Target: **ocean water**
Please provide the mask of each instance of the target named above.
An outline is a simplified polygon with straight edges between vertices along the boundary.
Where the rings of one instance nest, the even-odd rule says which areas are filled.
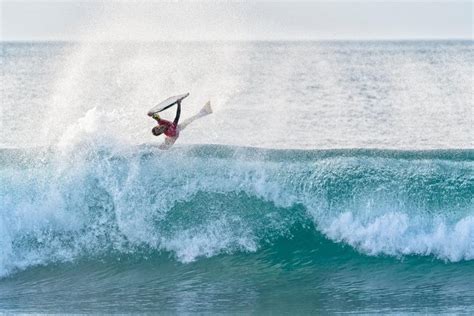
[[[474,313],[474,171],[472,81],[473,62],[472,41],[409,41],[405,42],[267,42],[1,43],[1,49],[0,220],[0,312],[61,312],[282,313],[302,314],[317,313]],[[190,124],[170,151],[157,149],[162,140],[151,135],[152,122],[146,115],[147,110],[167,96],[186,92],[192,93],[183,103],[183,119],[193,114],[210,98],[215,113]],[[164,115],[173,118],[172,110]]]

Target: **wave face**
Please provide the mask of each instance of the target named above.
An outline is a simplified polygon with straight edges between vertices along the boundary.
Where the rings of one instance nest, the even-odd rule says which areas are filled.
[[[474,260],[474,154],[473,150],[417,151],[345,150],[308,151],[300,150],[270,150],[212,145],[178,147],[165,152],[148,145],[118,149],[112,146],[91,147],[91,143],[82,143],[68,153],[51,150],[23,150],[3,149],[0,153],[0,276],[6,276],[15,271],[38,265],[124,255],[140,257],[163,254],[185,264],[208,257],[256,253],[272,245],[278,254],[278,241],[286,240],[286,247],[302,247],[305,252],[319,247],[306,241],[308,233],[317,235],[317,243],[325,241],[325,248],[341,248],[361,256],[429,257],[451,262]]]

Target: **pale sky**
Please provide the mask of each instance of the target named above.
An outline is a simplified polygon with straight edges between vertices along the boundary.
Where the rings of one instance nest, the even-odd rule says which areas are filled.
[[[265,40],[400,39],[472,39],[473,29],[473,5],[471,1],[373,1],[189,1],[65,1],[0,0],[1,36],[2,41],[23,40],[200,40]]]

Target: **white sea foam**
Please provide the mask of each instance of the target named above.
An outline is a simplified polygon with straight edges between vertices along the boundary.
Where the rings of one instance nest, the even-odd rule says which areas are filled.
[[[322,231],[330,238],[336,241],[347,243],[365,253],[372,255],[378,255],[382,254],[395,256],[408,255],[431,255],[441,259],[451,261],[470,260],[474,259],[474,216],[469,215],[452,224],[447,224],[448,220],[441,217],[422,217],[415,215],[409,215],[405,213],[395,213],[391,212],[371,219],[362,219],[352,212],[346,212],[328,221],[328,227],[322,227]]]

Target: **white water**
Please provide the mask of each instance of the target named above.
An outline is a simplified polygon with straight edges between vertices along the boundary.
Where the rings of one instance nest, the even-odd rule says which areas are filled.
[[[265,153],[246,157],[245,150],[239,148],[231,157],[195,156],[186,148],[158,153],[156,148],[122,147],[91,137],[44,158],[38,157],[29,162],[4,150],[1,155],[10,155],[12,164],[0,169],[0,271],[2,275],[34,265],[74,260],[84,257],[101,257],[110,252],[134,254],[144,247],[156,252],[168,251],[179,261],[188,262],[225,253],[254,252],[277,237],[284,237],[299,223],[314,223],[316,229],[331,240],[352,246],[363,254],[396,256],[411,255],[428,256],[452,262],[474,259],[474,221],[472,213],[472,176],[465,172],[472,169],[472,161],[453,161],[441,159],[420,159],[412,161],[399,158],[352,158],[349,153],[333,158],[300,161],[296,151],[281,162],[267,161]]]

